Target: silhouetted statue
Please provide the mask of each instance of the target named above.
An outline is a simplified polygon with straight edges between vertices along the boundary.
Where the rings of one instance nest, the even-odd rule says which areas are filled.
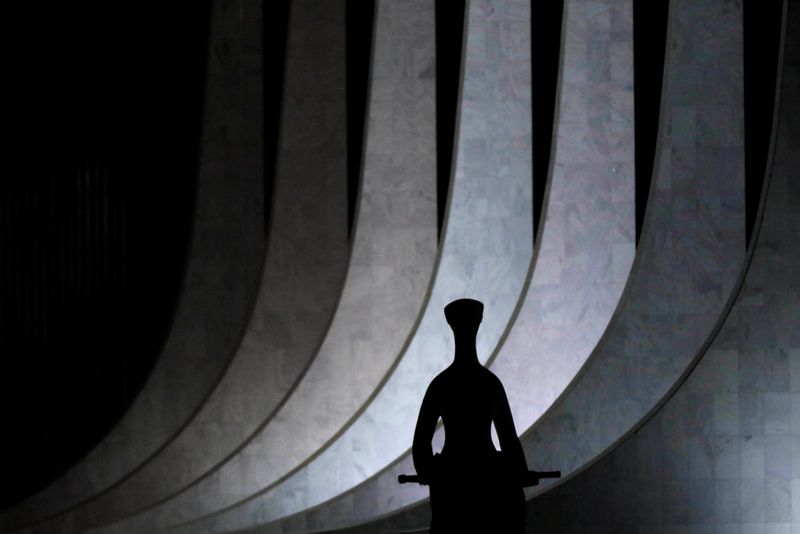
[[[505,391],[499,379],[478,361],[475,343],[483,312],[483,304],[477,300],[459,299],[445,306],[445,316],[455,336],[455,361],[431,382],[424,397],[417,422],[413,443],[413,459],[420,481],[430,485],[432,514],[431,533],[438,534],[457,532],[522,533],[525,528],[525,501],[521,481],[527,473],[526,459],[516,432]],[[433,455],[431,442],[439,417],[444,421],[445,443],[441,454]],[[496,451],[491,438],[492,421],[495,427],[502,452]]]

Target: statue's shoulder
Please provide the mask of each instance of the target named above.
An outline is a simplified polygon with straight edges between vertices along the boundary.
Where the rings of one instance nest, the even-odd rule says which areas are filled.
[[[484,366],[480,366],[479,371],[482,377],[495,383],[500,383],[499,378],[488,368]]]
[[[451,381],[452,377],[452,373],[448,367],[437,374],[430,383],[429,388],[439,388],[450,381]]]
[[[454,384],[459,382],[462,378],[460,373],[454,370],[452,366],[449,366],[437,374],[431,382],[428,389],[433,393],[450,390]]]
[[[503,390],[503,386],[501,381],[492,371],[487,368],[483,367],[483,371],[482,375],[486,382],[492,386],[495,390],[501,391]]]

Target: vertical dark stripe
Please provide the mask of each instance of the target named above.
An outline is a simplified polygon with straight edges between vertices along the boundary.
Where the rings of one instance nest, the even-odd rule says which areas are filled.
[[[9,264],[12,259],[9,254],[10,250],[10,234],[9,229],[10,223],[9,218],[8,193],[4,189],[0,189],[3,194],[0,197],[0,343],[4,342],[7,337],[7,333],[11,327],[10,318],[7,312],[9,304],[10,295],[8,289],[8,280]]]
[[[56,181],[52,177],[52,173],[48,173],[47,178],[50,185],[49,203],[51,204],[51,216],[48,230],[52,247],[48,255],[49,264],[48,269],[51,273],[54,287],[54,294],[51,323],[52,324],[51,339],[57,338],[60,334],[60,325],[58,319],[63,313],[65,306],[66,298],[65,294],[66,288],[65,274],[63,269],[65,253],[65,248],[62,236],[63,222],[60,191]]]
[[[132,397],[125,394],[139,387],[160,350],[170,326],[190,232],[200,130],[203,69],[208,48],[208,1],[191,10],[166,7],[156,19],[146,10],[108,4],[97,12],[73,6],[14,18],[23,26],[33,20],[23,35],[38,35],[17,56],[30,70],[9,69],[24,90],[14,98],[20,121],[12,110],[4,125],[21,146],[12,150],[7,165],[8,179],[0,180],[0,364],[0,416],[14,436],[0,447],[0,509],[46,485],[92,447],[123,412]],[[178,41],[172,38],[177,24],[186,30]]]
[[[7,193],[4,189],[0,188],[0,344],[6,340],[6,331],[9,327],[6,311],[8,303],[7,286],[7,276],[8,264],[10,259],[8,253],[8,224],[7,215],[8,211],[7,206],[8,197]]]
[[[21,297],[25,312],[24,321],[26,336],[29,339],[33,337],[32,320],[31,289],[29,280],[31,267],[30,249],[31,231],[29,212],[29,195],[26,191],[22,197],[20,205],[20,218],[22,222],[21,228],[24,237],[21,243],[22,252],[21,257],[25,268],[21,270],[21,277],[20,281],[21,291]]]
[[[26,235],[25,244],[25,258],[26,268],[24,274],[24,283],[26,287],[25,295],[27,312],[28,330],[31,339],[36,339],[37,332],[36,325],[36,317],[35,290],[33,287],[35,265],[34,248],[35,228],[33,214],[33,193],[26,193],[23,208],[24,224]]]
[[[89,210],[89,232],[91,244],[90,263],[90,286],[89,290],[95,299],[104,297],[103,292],[98,283],[98,277],[100,274],[100,266],[98,262],[99,255],[101,251],[98,239],[97,228],[98,205],[97,198],[98,191],[97,182],[97,162],[95,158],[89,161],[89,185],[88,190],[90,195],[91,203]],[[103,316],[101,308],[95,311]],[[95,303],[95,307],[100,303]]]
[[[21,194],[14,199],[15,201],[11,206],[14,229],[15,245],[12,254],[12,260],[14,264],[12,285],[14,298],[14,306],[17,316],[16,318],[17,328],[25,337],[24,324],[25,312],[22,295],[22,268],[23,264],[21,245],[23,239],[20,222],[21,216],[20,203],[21,205]]]
[[[466,0],[436,0],[435,5],[436,86],[436,131],[437,153],[437,219],[438,235],[441,236],[451,176],[453,171],[456,117],[458,106],[458,99],[461,74],[466,6]]]
[[[290,8],[290,0],[276,0],[263,3],[263,45],[264,99],[263,105],[264,123],[264,221],[265,234],[269,232],[269,227],[278,151],[284,77]]]
[[[83,314],[86,298],[86,285],[85,281],[86,261],[86,242],[84,214],[86,210],[85,197],[85,185],[84,176],[81,168],[79,165],[76,172],[77,176],[77,182],[76,195],[77,199],[76,208],[74,208],[75,228],[75,237],[77,242],[77,246],[75,250],[75,260],[77,265],[76,278],[77,288],[78,294],[76,302],[79,311],[80,329],[80,334],[84,334]]]
[[[661,93],[665,56],[669,0],[634,0],[633,7],[634,73],[635,168],[636,240],[638,244],[645,215],[653,169],[658,132]]]
[[[362,164],[368,91],[369,75],[375,8],[375,0],[346,0],[346,15],[345,19],[346,37],[346,81],[347,165],[348,219],[348,231],[352,235]]]
[[[20,320],[22,328],[21,330],[26,339],[29,337],[28,326],[29,308],[27,305],[25,281],[25,275],[26,257],[25,243],[27,238],[25,221],[24,220],[24,209],[25,197],[23,192],[14,207],[16,212],[17,230],[20,235],[17,248],[17,260],[18,264],[16,285],[17,295],[17,302],[21,310]]]
[[[40,252],[41,244],[41,219],[39,207],[39,195],[31,195],[31,217],[32,237],[31,246],[32,252],[31,287],[33,295],[33,301],[35,309],[35,333],[36,339],[42,339],[44,335],[43,323],[44,317],[44,307],[42,304],[44,290],[41,273],[43,269]]]
[[[781,28],[782,0],[743,0],[743,42],[745,141],[745,197],[746,243],[749,247],[758,209],[765,173],[771,136]]]
[[[25,206],[26,196],[24,191],[20,196],[15,206],[17,218],[18,230],[20,234],[20,238],[17,251],[19,266],[17,280],[18,302],[21,309],[21,319],[22,331],[26,339],[30,337],[29,326],[29,320],[30,310],[27,298],[26,276],[27,268],[27,251],[25,245],[28,239],[27,232],[27,227],[25,217]]]
[[[541,217],[553,143],[553,129],[556,100],[564,4],[563,0],[532,0],[531,7],[532,112],[532,161],[534,236],[542,222]]]

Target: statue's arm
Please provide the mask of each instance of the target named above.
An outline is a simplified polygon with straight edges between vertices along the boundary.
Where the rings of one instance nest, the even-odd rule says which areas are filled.
[[[507,397],[502,384],[498,382],[498,396],[494,418],[494,422],[501,449],[505,457],[515,471],[522,473],[527,471],[527,465],[525,456],[518,436],[516,431]]]
[[[415,430],[412,449],[412,455],[415,468],[418,475],[425,479],[430,479],[432,472],[433,455],[432,448],[432,440],[440,414],[439,405],[434,384],[433,382],[428,388],[422,402]]]

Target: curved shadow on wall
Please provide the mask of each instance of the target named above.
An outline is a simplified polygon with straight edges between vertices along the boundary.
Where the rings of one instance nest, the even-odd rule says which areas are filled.
[[[360,408],[391,367],[419,313],[436,255],[433,102],[432,55],[411,54],[411,47],[394,48],[378,34],[373,69],[364,173],[351,260],[338,308],[322,344],[305,374],[275,415],[209,477],[154,509],[109,527],[110,531],[139,530],[186,520],[205,509],[210,512],[249,495],[276,480],[314,454]],[[428,38],[423,27],[415,34],[395,34],[395,40],[427,44]],[[184,503],[204,503],[189,507]],[[326,414],[317,418],[307,414]]]
[[[512,320],[500,345],[487,363],[505,384],[518,429],[527,429],[569,383],[594,348],[614,312],[628,276],[634,252],[634,211],[632,69],[597,69],[597,63],[616,61],[631,64],[631,10],[624,5],[612,5],[588,13],[576,2],[567,8],[557,135],[544,217],[522,304]],[[358,487],[304,514],[283,520],[284,530],[340,526],[362,522],[403,508],[425,497],[428,489],[396,486],[397,474],[414,470],[406,455]],[[586,49],[603,48],[607,55],[597,54],[588,62]],[[532,392],[528,389],[532,383],[541,389]],[[613,98],[613,113],[608,113]],[[369,506],[357,504],[367,500]]]
[[[594,457],[632,426],[661,398],[699,351],[725,307],[742,266],[744,243],[741,119],[741,91],[736,73],[738,30],[736,13],[722,9],[723,18],[707,4],[673,7],[671,26],[696,32],[676,37],[667,68],[669,81],[665,90],[660,165],[655,177],[641,249],[618,312],[586,367],[558,401],[524,438],[529,466],[535,468],[540,464],[570,472]],[[721,68],[707,68],[700,57],[692,56],[685,41],[717,46],[714,56]],[[698,29],[699,21],[717,20],[720,25]],[[371,491],[392,491],[387,483],[371,485]],[[698,72],[705,67],[707,84],[698,84]],[[722,97],[709,93],[715,87],[724,87]],[[727,114],[724,124],[714,123],[719,113]]]
[[[264,250],[261,195],[263,180],[259,157],[253,156],[246,166],[241,164],[242,127],[240,118],[222,116],[219,106],[208,104],[215,92],[210,87],[205,94],[204,124],[197,181],[198,187],[194,217],[194,226],[182,288],[170,333],[149,379],[122,419],[98,445],[63,477],[39,494],[4,514],[2,521],[4,529],[18,528],[57,514],[88,500],[118,483],[159,451],[162,446],[174,437],[192,416],[216,382],[230,359],[248,316]],[[223,54],[207,70],[219,69],[228,75],[238,66],[235,60]],[[255,81],[248,79],[232,90],[229,100],[246,101],[241,91]],[[260,154],[262,148],[257,135],[244,150]],[[141,162],[134,161],[130,165],[144,176],[149,176],[151,169],[138,168]],[[227,164],[231,172],[224,176],[216,170]],[[231,197],[233,201],[220,206],[219,197]],[[178,141],[171,139],[173,149]]]
[[[253,315],[238,350],[217,387],[182,432],[123,483],[60,521],[64,524],[88,528],[120,519],[169,499],[232,457],[279,408],[309,363],[331,321],[343,282],[348,255],[345,144],[343,129],[345,121],[344,42],[343,13],[328,14],[318,8],[312,13],[301,4],[293,5],[284,79],[285,89],[267,257]],[[314,164],[308,162],[307,153],[315,153]],[[54,532],[55,525],[47,525],[48,532]],[[310,72],[319,79],[309,81]]]
[[[721,316],[707,349],[699,355],[670,392],[638,425],[616,443],[613,449],[569,482],[529,501],[529,514],[536,518],[537,529],[559,524],[563,532],[581,532],[588,528],[637,528],[637,524],[656,529],[679,522],[685,525],[700,523],[713,530],[717,525],[744,523],[756,529],[772,524],[787,525],[798,517],[791,503],[798,497],[793,466],[797,453],[791,450],[798,431],[793,422],[798,384],[798,341],[795,324],[800,296],[795,283],[800,271],[796,248],[800,230],[797,207],[800,195],[793,176],[800,163],[800,145],[797,133],[798,101],[797,37],[800,15],[797,3],[787,2],[781,7],[788,8],[782,31],[782,60],[779,64],[772,132],[769,137],[763,188],[746,267],[727,311]],[[605,495],[596,505],[577,505],[590,490]],[[568,519],[559,511],[569,506],[575,511]],[[609,515],[598,510],[599,505],[616,512]]]
[[[689,3],[678,1],[671,3],[661,132],[654,180],[640,250],[621,307],[590,360],[574,383],[523,438],[527,456],[545,464],[550,462],[567,475],[585,465],[625,433],[661,399],[702,348],[728,301],[744,261],[744,206],[741,65],[741,13],[713,0]],[[692,52],[699,46],[705,47],[703,56]]]
[[[429,379],[448,364],[451,342],[441,310],[446,302],[463,295],[475,295],[485,300],[487,312],[478,342],[483,359],[494,350],[521,301],[532,252],[532,196],[530,174],[530,127],[529,28],[528,7],[523,2],[498,4],[472,3],[469,14],[456,169],[451,186],[444,238],[437,271],[424,314],[396,369],[356,421],[334,442],[315,459],[276,487],[268,488],[244,502],[203,519],[182,526],[187,532],[238,528],[301,509],[346,491],[408,449],[416,404]],[[491,182],[484,179],[486,175],[496,177]]]

